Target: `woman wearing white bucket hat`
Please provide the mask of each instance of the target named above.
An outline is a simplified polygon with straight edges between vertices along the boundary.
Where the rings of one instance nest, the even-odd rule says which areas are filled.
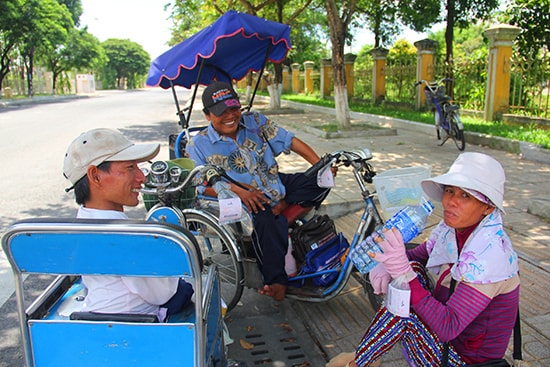
[[[520,282],[518,272],[518,258],[504,229],[502,221],[505,174],[501,164],[490,156],[480,153],[468,152],[460,155],[445,174],[422,181],[422,189],[432,200],[442,201],[444,218],[431,233],[427,241],[411,250],[406,250],[399,232],[394,230],[385,232],[385,240],[379,243],[385,253],[372,255],[380,264],[371,272],[370,277],[376,292],[386,293],[389,280],[399,278],[408,281],[411,291],[410,303],[411,307],[410,317],[404,318],[391,314],[384,306],[380,309],[367,330],[356,352],[355,361],[357,366],[370,366],[396,343],[401,340],[408,359],[416,366],[440,366],[445,343],[449,341],[448,366],[464,366],[503,359],[513,329],[518,310]],[[437,280],[433,289],[427,286],[425,274],[427,268]]]

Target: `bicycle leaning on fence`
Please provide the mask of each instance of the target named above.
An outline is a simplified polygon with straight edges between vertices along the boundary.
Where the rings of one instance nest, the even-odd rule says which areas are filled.
[[[463,125],[459,115],[460,106],[452,101],[451,97],[446,94],[445,83],[453,80],[448,78],[444,78],[437,82],[429,82],[425,80],[416,81],[415,86],[424,85],[424,91],[428,103],[432,105],[432,109],[434,116],[437,138],[440,142],[442,146],[449,138],[452,138],[457,148],[462,152],[465,148],[465,141]]]

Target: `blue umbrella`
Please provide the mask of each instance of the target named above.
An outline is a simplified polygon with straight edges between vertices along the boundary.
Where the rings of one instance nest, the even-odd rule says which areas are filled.
[[[209,85],[213,80],[229,82],[242,79],[250,71],[261,71],[265,65],[266,61],[283,62],[290,47],[290,26],[267,20],[251,15],[234,11],[228,11],[212,24],[167,51],[152,61],[146,83],[150,86],[159,86],[165,89],[178,85],[187,88],[198,84]]]

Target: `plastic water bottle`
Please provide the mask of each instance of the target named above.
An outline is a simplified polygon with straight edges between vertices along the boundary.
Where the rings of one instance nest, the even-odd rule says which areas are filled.
[[[378,263],[368,255],[368,252],[383,252],[375,240],[375,239],[381,235],[384,229],[390,230],[392,228],[398,229],[402,236],[405,244],[415,238],[425,227],[429,216],[433,212],[434,206],[430,201],[425,200],[421,205],[413,206],[407,206],[403,208],[391,217],[382,227],[378,229],[363,241],[357,245],[351,253],[351,259],[355,267],[363,274],[370,272]]]
[[[253,224],[250,217],[244,208],[241,206],[240,216],[228,219],[229,218],[225,218],[222,223],[220,219],[220,224],[224,225],[239,222],[243,225],[243,230],[246,234],[250,234],[253,228]],[[230,188],[229,183],[220,180],[214,183],[212,187],[217,194],[219,200],[226,199],[231,199],[238,198],[240,204],[241,202],[239,196],[234,192]]]

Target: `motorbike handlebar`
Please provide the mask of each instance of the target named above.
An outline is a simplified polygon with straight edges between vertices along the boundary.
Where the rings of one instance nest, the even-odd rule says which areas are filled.
[[[328,164],[335,158],[332,153],[328,153],[324,155],[323,155],[320,160],[304,172],[305,177],[310,177],[317,173],[319,170]]]

